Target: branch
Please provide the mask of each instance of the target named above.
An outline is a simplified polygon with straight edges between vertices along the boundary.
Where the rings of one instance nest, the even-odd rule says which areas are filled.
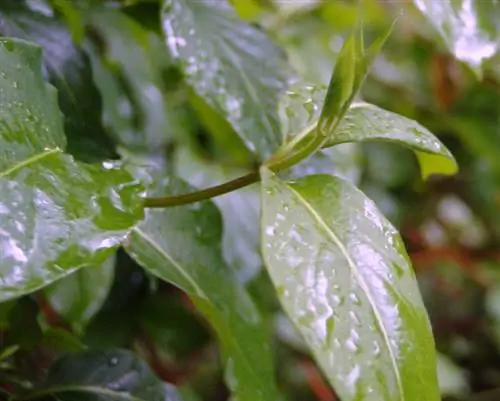
[[[248,174],[222,184],[202,190],[183,195],[163,197],[147,197],[145,200],[144,206],[150,208],[163,208],[183,205],[213,198],[233,191],[257,182],[261,179],[258,171],[255,171]]]

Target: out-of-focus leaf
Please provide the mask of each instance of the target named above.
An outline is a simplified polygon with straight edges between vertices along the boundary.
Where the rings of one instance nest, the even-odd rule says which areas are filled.
[[[126,249],[143,267],[153,274],[176,285],[188,294],[198,308],[207,318],[217,333],[222,347],[222,358],[224,362],[226,383],[240,401],[266,401],[278,399],[275,383],[269,344],[258,312],[246,291],[233,279],[231,270],[226,267],[222,257],[220,245],[221,237],[221,217],[216,207],[210,201],[186,206],[169,208],[164,210],[151,210],[146,213],[146,219],[135,227],[130,236]],[[151,194],[174,195],[190,192],[192,188],[179,179],[171,178],[159,178]]]
[[[79,270],[45,288],[45,292],[53,308],[68,322],[79,332],[81,332],[94,315],[98,312],[108,295],[114,276],[114,271],[115,257],[111,256],[99,267],[91,267]]]
[[[55,350],[58,352],[75,352],[85,350],[85,345],[74,335],[66,330],[58,328],[49,328],[43,333],[43,337],[40,343],[40,346],[47,349]]]
[[[14,307],[9,311],[9,322],[11,339],[11,343],[27,350],[32,350],[41,340],[43,335],[42,330],[37,320],[39,312],[39,308],[36,301],[28,297],[24,297],[18,301]]]
[[[259,271],[262,265],[262,259],[260,253],[260,242],[259,227],[254,223],[259,220],[260,208],[260,190],[257,184],[237,190],[213,199],[214,203],[218,206],[223,218],[223,233],[222,244],[224,257],[229,266],[235,271],[239,282],[244,283],[253,278]],[[180,149],[176,158],[177,175],[193,186],[199,189],[217,185],[243,175],[249,171],[228,168],[212,163],[207,162],[197,157],[186,149]]]
[[[358,144],[350,143],[324,149],[322,149],[303,161],[293,166],[287,171],[281,174],[289,179],[294,179],[308,175],[317,174],[328,174],[338,176],[351,181],[356,184],[359,182],[361,175],[361,150]]]
[[[34,42],[43,47],[43,68],[44,77],[52,83],[58,91],[58,97],[59,105],[65,117],[64,124],[66,135],[68,139],[67,151],[83,161],[93,161],[116,157],[114,146],[104,130],[101,122],[102,104],[100,95],[93,81],[91,65],[87,55],[83,49],[74,43],[67,28],[53,17],[30,9],[24,1],[12,0],[6,0],[0,6],[0,35],[19,38]]]
[[[372,140],[380,140],[397,143],[411,148],[416,152],[424,179],[432,173],[451,174],[456,173],[458,168],[454,158],[449,151],[434,135],[421,125],[410,119],[366,103],[357,103],[352,106],[335,131],[330,136],[325,146],[331,146],[342,143]]]
[[[159,350],[165,355],[169,356],[173,361],[178,363],[184,357],[194,350],[198,350],[205,345],[208,339],[208,333],[195,316],[187,310],[178,297],[169,297],[161,294],[157,294],[147,299],[139,308],[138,315],[140,319],[141,325]]]
[[[469,393],[469,389],[464,371],[457,366],[451,359],[442,354],[438,353],[437,356],[437,368],[439,385],[440,391],[442,396],[455,396],[460,398]]]
[[[79,43],[83,40],[85,33],[84,19],[81,12],[78,7],[78,2],[70,0],[51,0],[52,3],[55,9],[58,10],[61,14],[72,34],[73,42]]]
[[[61,114],[57,106],[57,100],[54,88],[44,82],[41,73],[41,48],[20,40],[3,38],[0,43],[0,169],[0,264],[2,271],[2,281],[0,285],[0,300],[6,300],[33,291],[67,275],[82,267],[99,265],[105,261],[126,236],[131,226],[142,217],[142,186],[125,171],[107,161],[101,166],[92,166],[79,163],[63,151],[66,146]]]
[[[480,76],[482,61],[494,56],[499,47],[498,35],[500,31],[500,7],[496,1],[468,0],[445,1],[423,0],[414,0],[415,5],[427,18],[440,34],[450,51],[459,59],[467,63]]]
[[[130,346],[137,333],[140,311],[142,303],[149,293],[151,284],[146,273],[121,247],[116,254],[116,259],[114,281],[107,299],[100,310],[89,323],[85,329],[83,342],[91,348],[105,349]]]
[[[27,399],[44,396],[50,396],[62,401],[116,401],[120,400],[139,401],[182,401],[176,389],[172,386],[163,382],[153,374],[147,364],[138,358],[130,351],[117,349],[109,351],[87,351],[67,355],[56,362],[50,369],[44,386],[25,397]]]
[[[253,151],[260,160],[264,160],[283,142],[278,115],[278,102],[288,84],[290,73],[282,51],[260,30],[241,21],[226,0],[214,1],[165,0],[162,12],[163,29],[167,44],[173,57],[177,60],[188,82],[203,99],[219,113],[226,118],[244,141],[249,150]]]
[[[106,123],[124,146],[134,152],[158,152],[179,130],[179,121],[167,99],[167,92],[162,81],[162,74],[169,64],[168,56],[158,35],[145,29],[137,22],[117,10],[102,7],[96,9],[89,15],[88,24],[100,38],[98,42],[102,47],[102,56],[96,55],[92,60],[97,71],[96,81],[103,95]],[[102,65],[101,56],[108,65]]]
[[[439,397],[436,375],[434,344],[427,315],[405,250],[399,235],[392,225],[383,217],[372,202],[350,183],[339,178],[325,175],[310,176],[293,182],[283,182],[264,167],[262,173],[263,184],[262,197],[263,218],[262,227],[264,259],[285,310],[299,330],[328,379],[343,400],[376,400],[437,401]]]

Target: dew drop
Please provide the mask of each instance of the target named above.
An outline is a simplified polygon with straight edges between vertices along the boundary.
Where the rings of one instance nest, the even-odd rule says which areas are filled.
[[[109,359],[108,364],[109,366],[113,367],[118,365],[119,361],[120,360],[116,357],[113,357]]]

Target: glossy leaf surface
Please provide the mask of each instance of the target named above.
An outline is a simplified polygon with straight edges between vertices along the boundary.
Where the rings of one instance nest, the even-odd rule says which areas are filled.
[[[285,310],[299,330],[328,379],[343,401],[439,400],[434,344],[427,315],[405,250],[399,234],[377,209],[373,202],[351,184],[339,178],[326,175],[314,175],[291,182],[282,181],[266,169],[262,169],[263,188],[262,195],[263,218],[262,227],[264,259]]]
[[[65,144],[62,115],[58,108],[55,89],[44,82],[41,71],[42,53],[39,47],[20,40],[2,39],[0,43],[0,267],[1,271],[0,300],[16,297],[44,286],[82,267],[100,265],[116,248],[126,235],[130,227],[142,217],[141,186],[125,171],[110,163],[93,166],[79,163],[63,151]]]
[[[354,142],[372,140],[381,140],[396,143],[411,148],[416,152],[424,178],[433,173],[450,174],[456,173],[458,169],[456,162],[447,148],[429,131],[415,121],[367,103],[358,103],[352,105],[348,112],[339,125],[337,130],[329,137],[325,147],[348,142]]]
[[[289,73],[283,52],[260,30],[241,21],[226,0],[215,1],[165,0],[162,12],[163,29],[167,44],[173,57],[177,60],[186,77],[187,81],[204,100],[229,121],[251,151],[255,152],[261,161],[271,154],[283,141],[278,116],[278,103],[287,85]]]
[[[494,56],[499,48],[498,36],[500,32],[500,6],[496,1],[470,0],[444,1],[424,0],[414,0],[414,3],[439,33],[450,51],[459,59],[465,62],[478,73],[481,74],[481,66],[483,61]]]
[[[101,266],[88,268],[79,270],[64,278],[54,283],[45,289],[46,296],[54,309],[69,323],[80,333],[86,325],[95,314],[99,311],[107,297],[114,278],[114,271],[115,257],[113,255],[104,262]]]
[[[62,358],[51,367],[45,384],[43,388],[34,392],[30,399],[35,395],[51,396],[55,399],[63,401],[116,401],[120,400],[129,401],[182,401],[174,387],[165,383],[155,376],[145,362],[139,359],[130,351],[117,349],[109,351],[95,350],[71,354]]]
[[[174,207],[163,210],[147,210],[146,219],[133,229],[126,248],[130,255],[151,273],[177,286],[188,294],[198,308],[207,318],[217,333],[222,349],[222,356],[226,371],[225,376],[227,385],[240,401],[265,401],[277,399],[270,349],[259,314],[251,299],[242,286],[238,285],[229,268],[225,265],[220,245],[222,233],[221,217],[216,207],[210,201],[181,207]],[[178,179],[158,177],[156,186],[151,194],[173,195],[190,192],[193,188]]]
[[[50,7],[45,14],[29,7],[27,2],[15,0],[7,0],[0,5],[0,36],[14,37],[34,42],[43,47],[44,78],[50,81],[58,91],[58,101],[65,118],[65,131],[68,138],[68,152],[85,161],[91,161],[100,160],[116,156],[114,145],[107,136],[101,124],[102,103],[100,95],[93,81],[92,70],[87,54],[82,47],[74,43],[70,33],[65,26],[50,15]]]

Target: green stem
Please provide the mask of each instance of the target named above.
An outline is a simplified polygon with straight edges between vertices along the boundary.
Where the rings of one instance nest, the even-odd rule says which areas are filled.
[[[260,180],[260,176],[257,170],[246,175],[216,186],[183,195],[163,197],[149,197],[145,199],[144,206],[150,208],[163,208],[183,205],[213,198],[247,186]]]

